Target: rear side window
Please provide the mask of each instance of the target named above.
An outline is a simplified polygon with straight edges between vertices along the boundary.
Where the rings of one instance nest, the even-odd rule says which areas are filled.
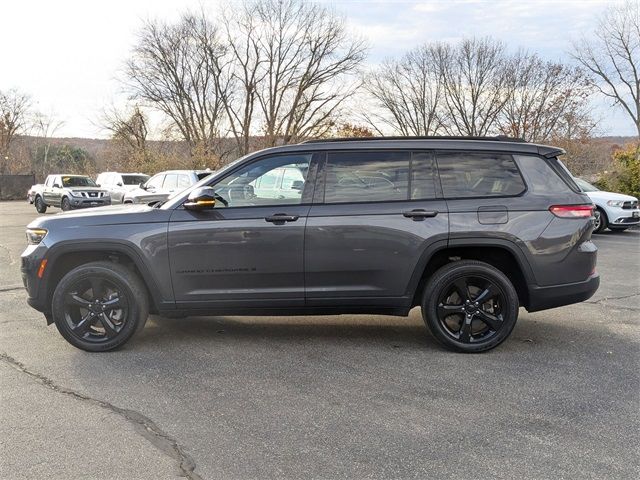
[[[178,185],[177,183],[178,188],[182,188],[183,189],[188,187],[191,185],[191,181],[189,176],[184,174],[182,174],[178,176]]]
[[[411,157],[411,152],[363,152],[353,151],[347,152],[329,153],[327,161],[325,184],[325,203],[366,202],[378,202],[402,200],[408,200],[409,168]]]
[[[176,174],[167,174],[165,180],[163,184],[163,189],[175,189],[177,186],[177,179],[178,175]]]
[[[535,156],[523,156],[515,157],[527,182],[530,192],[536,194],[570,193],[571,189],[553,168],[542,158]]]
[[[513,159],[510,155],[489,153],[477,153],[457,152],[455,153],[438,153],[437,160],[443,192],[445,198],[458,198],[504,196],[514,196],[523,193],[526,188],[523,180]]]

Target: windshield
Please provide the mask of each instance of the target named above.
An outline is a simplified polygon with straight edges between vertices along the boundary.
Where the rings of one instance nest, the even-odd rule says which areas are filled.
[[[124,185],[138,185],[145,182],[149,179],[149,176],[145,175],[122,175],[122,177]]]
[[[62,179],[63,187],[82,187],[87,186],[96,187],[96,184],[91,178],[82,176],[63,176]]]
[[[582,179],[574,177],[574,179],[577,184],[583,192],[592,192],[599,191],[599,189],[591,184]]]

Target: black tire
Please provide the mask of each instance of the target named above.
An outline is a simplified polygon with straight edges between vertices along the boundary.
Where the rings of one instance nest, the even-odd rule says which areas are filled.
[[[623,232],[629,228],[630,227],[611,227],[610,225],[609,229],[614,233],[618,233]]]
[[[71,205],[69,200],[67,197],[63,197],[61,201],[61,208],[63,211],[67,211],[71,210]]]
[[[148,317],[148,299],[146,290],[138,275],[121,265],[106,260],[82,265],[68,272],[57,285],[52,300],[52,309],[54,321],[59,332],[68,342],[80,349],[91,352],[100,352],[113,350],[125,344],[135,333],[143,328]]]
[[[595,219],[594,224],[594,228],[593,233],[601,233],[608,228],[608,219],[606,214],[601,208],[597,207],[594,213]]]
[[[47,207],[47,206],[44,202],[41,196],[36,196],[35,201],[35,207],[37,211],[37,212],[42,214],[46,213]]]
[[[422,307],[423,318],[427,326],[436,339],[446,347],[454,351],[470,353],[487,351],[499,345],[510,335],[517,321],[519,306],[518,296],[511,282],[501,271],[490,265],[483,262],[470,260],[462,260],[445,265],[434,273],[427,283],[423,294]]]

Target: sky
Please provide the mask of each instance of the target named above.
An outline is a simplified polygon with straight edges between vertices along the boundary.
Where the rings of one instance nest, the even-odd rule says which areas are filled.
[[[64,122],[55,136],[104,138],[109,135],[99,124],[105,106],[121,104],[127,99],[121,81],[123,64],[136,40],[136,35],[145,19],[176,20],[183,11],[204,9],[215,14],[219,2],[211,0],[104,0],[100,1],[42,0],[7,0],[0,10],[0,44],[4,46],[0,68],[0,89],[17,88],[29,94],[38,110],[55,116]],[[512,49],[523,48],[539,54],[546,59],[568,61],[572,43],[591,33],[596,25],[598,16],[612,0],[553,1],[549,0],[358,1],[319,0],[346,18],[350,29],[367,40],[370,46],[368,62],[374,64],[387,57],[398,56],[418,45],[430,41],[455,41],[465,37],[490,36],[503,41]],[[601,135],[634,135],[634,127],[630,119],[605,101],[594,98],[594,115],[601,120],[600,131]]]

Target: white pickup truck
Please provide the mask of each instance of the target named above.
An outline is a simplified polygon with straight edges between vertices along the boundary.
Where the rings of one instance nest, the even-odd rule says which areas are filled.
[[[40,213],[45,213],[48,207],[58,207],[65,211],[74,209],[110,205],[111,201],[109,193],[106,189],[100,188],[96,184],[90,177],[82,175],[73,175],[57,174],[48,176],[43,184],[39,184],[33,185],[29,191],[27,196],[30,203],[35,205],[36,210]]]

